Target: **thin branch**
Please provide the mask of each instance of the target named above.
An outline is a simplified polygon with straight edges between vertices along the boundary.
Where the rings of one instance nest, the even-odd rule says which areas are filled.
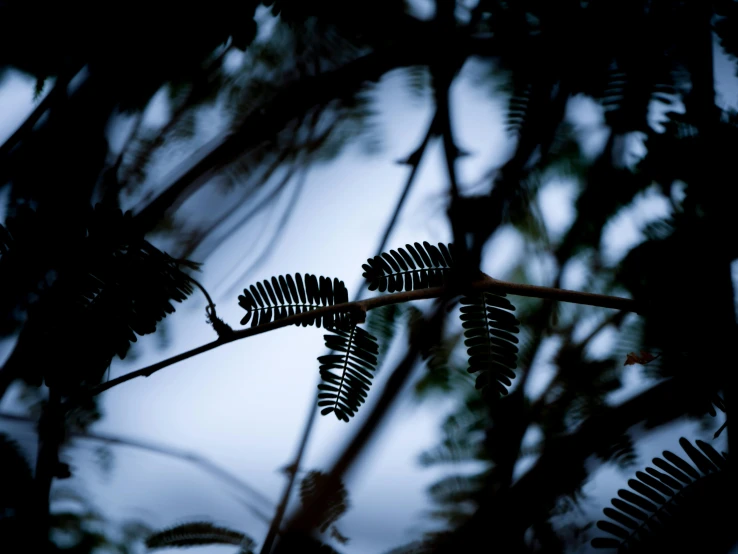
[[[63,414],[60,394],[56,386],[50,386],[49,391],[49,396],[39,421],[37,441],[38,445],[34,483],[34,500],[33,507],[35,511],[35,539],[44,552],[48,547],[50,527],[50,515],[49,511],[50,493],[53,480],[59,470],[59,450],[63,437]]]
[[[330,499],[330,491],[339,484],[343,475],[350,469],[369,442],[394,403],[407,381],[419,355],[423,351],[431,344],[436,344],[442,335],[447,310],[446,307],[454,292],[449,288],[443,288],[432,314],[427,320],[423,319],[416,332],[410,334],[408,352],[390,375],[380,396],[357,433],[339,457],[328,474],[326,481],[309,504],[304,504],[298,512],[290,521],[284,532],[285,536],[291,532],[308,533],[312,531],[310,524],[313,513],[322,513]]]
[[[300,313],[244,330],[234,331],[232,335],[227,336],[111,380],[81,392],[67,400],[64,406],[71,406],[84,399],[95,396],[120,384],[138,377],[148,377],[161,369],[232,342],[271,331],[280,328],[332,314],[349,312],[362,313],[384,306],[426,299],[436,299],[448,294],[463,294],[487,291],[539,298],[548,298],[562,301],[640,313],[641,308],[631,299],[598,294],[524,284],[510,283],[485,276],[465,287],[437,287],[378,296],[363,300],[322,307],[311,311]]]
[[[4,162],[5,159],[15,146],[30,136],[36,124],[51,106],[57,97],[64,95],[70,79],[80,71],[81,67],[74,69],[68,75],[60,75],[51,91],[42,99],[26,119],[0,147],[0,162]],[[0,163],[1,166],[6,164]]]
[[[282,230],[291,216],[300,199],[302,193],[305,187],[310,162],[307,159],[303,164],[303,168],[294,186],[294,190],[287,206],[275,226],[275,230],[260,254],[257,257],[246,269],[242,274],[242,278],[250,274],[264,263],[272,255],[277,244],[283,236]],[[235,283],[226,291],[225,296],[230,296],[231,293],[238,289],[238,285]],[[261,240],[260,236],[254,244]],[[266,231],[266,224],[263,229]]]
[[[318,391],[316,391],[315,397],[310,407],[310,411],[300,441],[294,461],[289,466],[288,479],[280,502],[274,516],[267,535],[262,545],[261,554],[269,554],[284,516],[296,479],[316,418],[317,413]],[[400,213],[416,177],[419,166],[428,144],[435,131],[437,120],[437,112],[436,112],[421,143],[416,150],[412,153],[402,162],[411,166],[410,172],[393,214],[388,223],[376,251],[378,255],[384,251],[390,236],[398,220]],[[360,298],[367,283],[365,280],[354,298]]]
[[[412,19],[406,22],[414,32],[401,35],[391,47],[365,55],[336,70],[305,78],[284,87],[266,105],[248,115],[237,130],[213,141],[204,147],[202,156],[188,168],[177,171],[177,175],[158,197],[136,215],[136,220],[141,229],[146,232],[150,231],[175,202],[190,186],[210,177],[216,171],[239,157],[242,153],[280,130],[289,122],[316,105],[323,105],[336,98],[344,98],[351,95],[365,83],[379,80],[385,73],[399,67],[429,64],[433,59],[436,51],[430,47],[438,42],[433,27],[427,23]],[[492,55],[492,41],[475,39],[459,33],[458,40],[454,39],[455,56]]]
[[[72,431],[66,435],[72,438],[101,442],[111,445],[135,448],[186,461],[198,467],[204,471],[240,490],[246,495],[254,497],[263,503],[271,506],[274,502],[261,492],[205,457],[194,452],[176,448],[163,446],[150,442],[133,439],[124,438],[110,434]],[[35,424],[36,420],[30,417],[11,413],[0,413],[0,418],[14,422]],[[244,503],[262,521],[269,522],[269,518],[252,505]]]
[[[696,392],[703,392],[701,384],[691,379],[672,378],[663,381],[633,398],[585,421],[575,432],[553,439],[547,445],[535,465],[510,488],[494,496],[488,496],[477,512],[455,532],[449,536],[449,541],[434,551],[438,554],[456,552],[480,552],[478,541],[481,536],[494,536],[502,551],[507,551],[522,536],[526,528],[540,517],[546,517],[557,498],[569,492],[573,483],[580,483],[583,464],[593,451],[610,443],[632,426],[645,421],[648,429],[666,424],[695,408],[704,397]],[[654,412],[654,405],[659,408]]]
[[[229,45],[218,55],[212,61],[202,72],[199,79],[195,79],[186,97],[173,113],[167,122],[159,131],[147,148],[139,152],[124,173],[120,180],[120,189],[125,188],[129,183],[132,177],[140,173],[146,165],[155,151],[164,144],[167,137],[189,109],[202,99],[208,93],[207,81],[213,73],[222,65],[222,61],[230,50]],[[118,163],[119,168],[126,148],[121,153]]]

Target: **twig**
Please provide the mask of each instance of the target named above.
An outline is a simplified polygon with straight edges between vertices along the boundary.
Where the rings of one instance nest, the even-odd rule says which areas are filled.
[[[273,505],[273,501],[256,489],[231,473],[204,457],[194,452],[176,448],[163,446],[149,442],[119,437],[114,435],[88,432],[73,432],[68,433],[67,437],[101,442],[112,445],[135,448],[183,460],[188,462],[239,489],[245,494],[256,498],[264,504]],[[11,421],[35,424],[36,420],[27,416],[0,412],[0,418]],[[247,507],[261,519],[268,523],[269,519],[258,509],[246,503]]]
[[[295,482],[297,473],[301,463],[316,419],[318,396],[318,390],[310,407],[310,411],[300,441],[294,461],[289,465],[288,480],[266,537],[262,544],[261,554],[269,554],[284,516]],[[423,140],[416,150],[403,162],[412,167],[394,212],[387,225],[376,251],[378,256],[383,251],[396,224],[402,208],[416,177],[418,169],[424,153],[436,127],[437,111],[433,117]],[[360,298],[366,284],[365,280],[355,298]]]
[[[154,151],[165,143],[166,138],[188,110],[208,91],[205,83],[213,72],[220,67],[224,58],[230,50],[230,46],[226,46],[223,50],[202,72],[198,79],[193,80],[192,86],[186,97],[176,109],[167,122],[159,131],[146,149],[139,152],[124,173],[120,180],[120,190],[128,185],[131,178],[141,172],[150,159]],[[120,166],[126,147],[121,152],[116,169]]]
[[[246,277],[263,264],[272,254],[278,242],[282,237],[284,233],[281,233],[299,201],[307,179],[310,160],[305,160],[301,173],[300,173],[294,186],[294,190],[287,206],[279,219],[272,236],[255,260],[242,273],[242,278]],[[226,291],[225,296],[229,296],[233,292],[238,289],[238,285],[235,283]],[[263,230],[266,231],[266,224]]]
[[[48,399],[41,416],[38,427],[38,447],[34,480],[34,505],[35,515],[34,522],[36,530],[35,536],[36,546],[45,552],[48,547],[50,524],[49,504],[51,487],[53,479],[58,474],[59,466],[58,452],[63,438],[63,412],[61,408],[61,395],[56,386],[50,386]]]
[[[314,310],[294,315],[247,329],[236,331],[230,336],[219,339],[88,389],[67,400],[65,406],[72,406],[81,400],[97,395],[118,385],[138,377],[147,377],[164,368],[221,346],[225,344],[331,314],[361,311],[364,312],[384,306],[418,300],[439,298],[448,293],[466,294],[485,291],[540,298],[550,298],[556,300],[639,313],[641,308],[632,299],[524,284],[509,283],[486,276],[462,288],[439,287],[389,294],[363,300],[322,307]]]
[[[437,343],[437,339],[442,335],[446,312],[446,307],[453,294],[452,289],[444,288],[435,308],[429,320],[424,320],[415,333],[411,334],[407,353],[389,377],[379,398],[356,435],[345,449],[328,474],[326,481],[309,504],[305,504],[291,520],[284,532],[285,536],[291,532],[310,533],[311,514],[322,513],[330,499],[330,491],[339,484],[342,477],[351,467],[373,436],[404,386],[414,367],[419,354],[430,344]]]
[[[216,170],[231,162],[247,149],[263,141],[264,134],[272,134],[315,105],[322,105],[335,98],[342,98],[351,94],[368,81],[376,81],[387,72],[398,67],[427,64],[433,60],[434,50],[429,47],[437,42],[434,30],[429,24],[411,18],[407,23],[414,31],[398,38],[398,42],[386,49],[368,54],[347,64],[339,69],[303,79],[284,88],[266,105],[246,117],[239,129],[213,141],[203,148],[204,154],[190,167],[177,171],[177,175],[158,197],[136,215],[136,222],[145,233],[151,230],[185,190],[207,178]],[[491,41],[462,36],[452,45],[465,55],[481,54],[486,55],[493,54]],[[254,128],[262,131],[255,133]]]
[[[695,407],[701,400],[700,395],[695,395],[695,380],[674,378],[664,381],[618,406],[609,409],[585,421],[577,431],[551,440],[534,466],[509,489],[486,499],[480,508],[471,518],[449,537],[449,541],[434,551],[438,554],[456,552],[479,552],[479,537],[494,535],[501,551],[509,551],[530,524],[548,513],[556,499],[570,490],[572,483],[580,482],[582,465],[591,453],[601,447],[610,443],[633,425],[646,421],[648,429],[667,424]],[[654,414],[654,406],[659,406],[658,411]]]

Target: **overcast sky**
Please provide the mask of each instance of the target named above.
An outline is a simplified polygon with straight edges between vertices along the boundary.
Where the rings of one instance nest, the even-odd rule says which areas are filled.
[[[286,479],[279,470],[292,460],[314,394],[318,375],[317,356],[325,353],[322,329],[291,327],[233,343],[168,368],[147,379],[136,379],[103,394],[101,405],[106,416],[93,430],[187,450],[207,457],[277,502]],[[409,170],[394,162],[414,150],[426,129],[431,113],[431,98],[415,98],[406,91],[403,71],[387,74],[377,90],[384,150],[370,157],[351,147],[334,162],[310,169],[300,201],[269,261],[241,283],[232,269],[242,257],[248,263],[256,232],[253,228],[235,234],[206,260],[200,281],[215,294],[220,315],[235,328],[244,312],[236,305],[238,292],[222,295],[235,283],[239,289],[263,278],[297,272],[342,278],[353,295],[361,280],[361,264],[373,254]],[[420,469],[417,454],[439,442],[439,425],[451,408],[449,402],[430,402],[420,406],[405,394],[353,475],[349,486],[351,509],[336,525],[351,540],[345,552],[375,554],[418,538],[429,525],[422,512],[430,508],[426,488],[452,468]],[[95,461],[94,443],[80,441],[63,455],[78,469],[69,484],[83,488],[109,518],[142,518],[156,529],[190,520],[205,519],[244,531],[261,543],[267,526],[244,507],[231,486],[185,461],[123,447],[116,448],[112,473],[101,472]],[[501,104],[491,101],[489,93],[470,84],[473,65],[466,68],[453,91],[453,118],[461,148],[472,154],[461,161],[461,182],[472,183],[492,165],[503,162],[511,147],[503,132]],[[438,144],[431,148],[388,247],[393,248],[415,241],[448,242],[452,236],[445,216],[446,178]],[[196,294],[168,318],[166,347],[157,336],[141,338],[135,350],[136,360],[113,362],[111,378],[211,341],[216,336],[205,323],[204,300]],[[325,469],[368,412],[389,371],[377,376],[370,398],[356,419],[345,425],[332,416],[319,418],[304,464],[304,469]],[[667,214],[669,203],[653,190],[643,195],[637,208],[624,211],[606,233],[607,260],[615,261],[642,236],[638,230],[651,218]],[[33,107],[33,81],[11,72],[0,85],[0,142],[20,124]],[[564,232],[573,215],[574,186],[563,181],[550,184],[542,194],[541,210],[553,234]],[[520,240],[508,232],[488,244],[482,270],[499,278],[523,255]],[[597,497],[594,508],[603,507],[602,495],[610,495],[625,484],[626,476],[606,468],[585,489]],[[592,130],[593,145],[602,140],[599,112],[579,99],[571,104],[583,125]],[[206,188],[181,207],[185,211],[209,204],[212,188]],[[546,360],[540,359],[530,387],[542,389],[547,379]],[[274,507],[259,498],[240,496],[270,516]],[[203,142],[219,128],[205,122],[197,140]],[[227,547],[189,549],[193,554],[227,552]],[[663,443],[657,435],[641,448],[659,451]],[[606,335],[593,348],[604,353],[613,343]],[[637,369],[631,369],[627,382],[638,387]],[[541,285],[551,277],[541,270]],[[7,342],[0,353],[1,360],[11,345]],[[1,407],[12,410],[11,397]],[[570,286],[575,288],[577,276],[573,273]],[[151,179],[166,178],[163,171]],[[112,133],[122,136],[124,126]]]

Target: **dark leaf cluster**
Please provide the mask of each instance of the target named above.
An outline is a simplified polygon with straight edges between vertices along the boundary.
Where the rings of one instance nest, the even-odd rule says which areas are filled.
[[[254,327],[290,316],[313,311],[319,308],[331,306],[348,302],[348,293],[343,281],[305,273],[304,281],[300,273],[296,273],[294,278],[290,275],[275,277],[244,289],[244,293],[238,297],[239,304],[246,312],[240,323],[244,325],[251,321],[251,326]],[[331,329],[335,327],[344,328],[348,319],[346,314],[324,314],[302,322],[301,326],[316,325]]]
[[[365,400],[376,369],[378,350],[377,339],[361,328],[355,325],[346,330],[337,328],[330,329],[333,334],[325,335],[325,343],[329,350],[343,354],[331,354],[319,357],[320,373],[323,383],[319,384],[318,406],[323,408],[321,414],[335,413],[338,419],[348,422],[350,417],[354,416],[360,406]]]
[[[364,271],[363,275],[369,284],[369,290],[395,292],[418,290],[447,284],[449,274],[454,264],[452,256],[453,246],[439,243],[437,248],[425,241],[422,245],[416,242],[412,245],[408,244],[404,248],[399,248],[369,259],[363,266]]]
[[[469,360],[468,372],[473,373],[480,372],[476,381],[476,388],[495,396],[506,395],[515,377],[514,370],[517,366],[517,362],[519,322],[511,312],[516,309],[505,296],[487,292],[462,298],[461,318]]]
[[[629,489],[618,490],[618,497],[611,500],[612,506],[602,510],[608,519],[597,521],[597,527],[611,536],[594,538],[591,546],[631,552],[675,551],[679,550],[713,552],[724,551],[732,545],[735,508],[731,502],[725,503],[720,501],[731,477],[728,472],[726,456],[718,452],[706,442],[696,440],[697,448],[685,438],[680,438],[679,442],[692,463],[667,450],[663,455],[652,460],[653,466],[637,472],[636,478],[628,481]]]

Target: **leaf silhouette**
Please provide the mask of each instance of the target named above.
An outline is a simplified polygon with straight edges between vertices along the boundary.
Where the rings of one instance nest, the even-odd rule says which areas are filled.
[[[320,414],[325,415],[334,412],[339,420],[348,421],[364,402],[376,369],[378,350],[377,339],[361,328],[355,325],[346,330],[337,328],[330,329],[334,334],[325,335],[326,346],[333,351],[344,353],[324,355],[318,358],[320,364],[320,373],[323,383],[319,384],[318,406],[323,408]],[[339,370],[338,375],[331,370]]]
[[[732,508],[721,510],[717,506],[726,485],[726,458],[707,443],[697,440],[697,447],[683,437],[678,441],[694,466],[670,451],[663,451],[663,458],[654,458],[653,463],[655,467],[648,467],[643,471],[636,471],[635,478],[628,481],[629,490],[623,489],[618,491],[619,498],[612,499],[612,508],[608,507],[602,511],[610,519],[597,521],[597,528],[614,537],[598,537],[591,540],[592,547],[644,552],[671,551],[671,545],[693,543],[706,551],[718,551],[706,546],[720,536],[719,532],[708,538],[706,528],[721,527],[721,521],[729,520]],[[712,504],[718,511],[708,509]]]
[[[251,320],[251,326],[255,327],[293,315],[313,311],[319,308],[349,302],[348,293],[343,281],[306,274],[303,281],[301,274],[297,273],[294,278],[290,275],[275,277],[263,281],[244,289],[244,293],[238,297],[239,304],[246,312],[240,323],[245,326]],[[318,315],[301,323],[302,326],[315,325],[320,328],[321,322],[325,328],[347,328],[348,314],[328,314],[323,316]]]
[[[146,539],[146,546],[151,549],[174,547],[183,547],[203,545],[221,544],[241,546],[241,554],[250,554],[255,543],[252,539],[240,532],[225,528],[206,522],[192,522],[175,526],[151,535]]]
[[[324,510],[319,513],[312,510],[312,527],[324,532],[348,510],[348,493],[343,483],[340,482],[336,485],[331,486],[330,490],[326,491],[327,497]],[[310,506],[317,495],[323,492],[324,487],[329,486],[328,475],[322,472],[313,470],[309,472],[302,481],[300,487],[300,497],[304,506]],[[348,539],[337,533],[343,540],[338,542],[344,542]],[[337,530],[332,530],[332,534],[336,537]]]
[[[477,295],[462,298],[461,318],[469,360],[468,373],[480,372],[476,381],[476,389],[482,389],[487,394],[491,394],[489,386],[501,395],[506,395],[515,377],[514,371],[517,363],[519,320],[511,313],[515,308],[504,295],[483,292]]]
[[[442,286],[446,281],[454,263],[452,257],[453,245],[446,245],[439,243],[437,247],[426,242],[422,244],[416,242],[412,245],[408,244],[404,248],[399,248],[367,260],[367,264],[363,264],[364,271],[363,275],[369,283],[369,291],[377,290],[390,293],[423,289],[436,286]]]

